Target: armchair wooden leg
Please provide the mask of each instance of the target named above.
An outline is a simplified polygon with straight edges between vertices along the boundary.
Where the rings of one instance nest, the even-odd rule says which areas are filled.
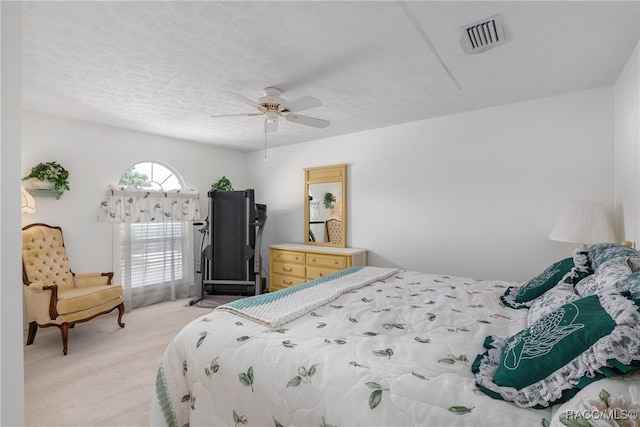
[[[38,326],[36,322],[34,321],[29,323],[29,327],[27,340],[26,345],[31,345],[34,341],[37,331]]]
[[[70,325],[67,323],[62,323],[60,326],[63,344],[63,354],[67,356],[68,347],[68,343],[67,345],[68,340],[69,330]]]
[[[121,303],[118,307],[119,314],[118,317],[118,325],[122,328],[126,327],[125,326],[125,323],[122,322],[122,319],[125,309],[124,303]]]

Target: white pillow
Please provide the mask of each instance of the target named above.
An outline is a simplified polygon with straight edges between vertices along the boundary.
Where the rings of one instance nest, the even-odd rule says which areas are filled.
[[[566,304],[574,301],[580,298],[580,297],[574,290],[570,284],[561,283],[534,300],[531,305],[527,317],[527,322],[529,327],[535,322],[546,315]]]
[[[586,296],[591,295],[595,292],[591,292],[591,290],[594,286],[595,282],[595,275],[593,274],[584,278],[577,283],[574,288],[575,292],[580,296]]]
[[[583,284],[584,279],[576,285],[576,291],[583,297],[609,290],[614,289],[619,282],[631,274],[632,270],[629,263],[631,257],[618,257],[609,260],[601,264],[597,269],[593,275],[593,283]]]

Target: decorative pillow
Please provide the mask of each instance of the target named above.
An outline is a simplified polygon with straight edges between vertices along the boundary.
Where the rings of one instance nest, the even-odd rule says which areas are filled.
[[[619,244],[609,243],[601,243],[592,245],[587,253],[591,264],[591,268],[595,271],[605,262],[611,259],[622,257],[638,257],[639,255],[637,251],[630,247]]]
[[[527,324],[530,326],[544,316],[564,305],[579,299],[581,298],[574,290],[572,285],[564,283],[560,283],[537,299],[533,300],[527,315]]]
[[[529,327],[509,338],[487,337],[484,344],[488,350],[477,357],[472,367],[478,387],[492,397],[512,401],[522,407],[545,407],[552,403],[564,402],[586,385],[604,376],[619,375],[640,366],[640,330],[636,327],[640,322],[640,314],[634,302],[626,298],[616,291],[589,296],[564,305],[539,320]]]
[[[595,291],[591,291],[595,286],[595,275],[591,274],[581,280],[575,285],[574,290],[579,296],[586,296],[595,294]]]
[[[617,287],[620,292],[630,292],[630,297],[635,300],[640,300],[640,271],[631,274],[617,283]]]
[[[616,284],[631,274],[632,272],[628,262],[630,258],[628,257],[616,257],[608,260],[601,264],[593,275],[593,281],[587,286],[579,282],[580,296],[584,297],[616,288]]]
[[[531,307],[532,301],[529,301],[521,303],[516,302],[516,298],[521,288],[520,286],[512,286],[507,288],[503,295],[500,298],[503,304],[508,307],[516,309],[527,308]]]
[[[635,272],[640,271],[640,255],[637,255],[633,257],[629,257],[627,263],[632,272]]]
[[[580,251],[580,249],[575,249],[573,255],[573,260],[574,266],[561,280],[563,283],[576,285],[576,284],[585,277],[593,273],[588,257],[588,252]]]
[[[574,267],[574,263],[572,258],[566,258],[566,259],[556,262],[548,267],[541,273],[524,284],[521,287],[515,298],[516,302],[521,303],[530,301],[538,297],[548,290],[555,286]]]
[[[577,248],[573,254],[573,258],[568,258],[557,262],[548,267],[545,271],[521,286],[509,287],[501,297],[503,304],[509,307],[517,309],[531,307],[533,301],[555,286],[560,283],[575,284],[587,275],[592,273],[586,251],[582,252]]]

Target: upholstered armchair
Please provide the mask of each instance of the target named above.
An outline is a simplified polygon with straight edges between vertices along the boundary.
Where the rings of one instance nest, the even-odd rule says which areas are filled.
[[[77,323],[88,321],[100,315],[108,313],[117,308],[119,312],[117,323],[121,328],[125,326],[122,322],[124,307],[122,286],[111,284],[113,273],[92,273],[76,274],[71,271],[64,244],[61,228],[38,223],[25,226],[22,230],[22,249],[23,285],[29,329],[26,345],[33,344],[38,326],[43,327],[55,326],[60,328],[63,342],[63,354],[67,354],[68,347],[67,343],[69,330]]]
[[[337,219],[330,219],[325,222],[326,226],[326,231],[329,243],[341,243],[342,237],[342,221]]]

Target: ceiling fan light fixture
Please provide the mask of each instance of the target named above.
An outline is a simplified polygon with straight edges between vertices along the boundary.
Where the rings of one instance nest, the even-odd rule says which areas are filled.
[[[267,111],[266,114],[266,121],[269,123],[274,123],[277,121],[278,115],[275,111]]]

